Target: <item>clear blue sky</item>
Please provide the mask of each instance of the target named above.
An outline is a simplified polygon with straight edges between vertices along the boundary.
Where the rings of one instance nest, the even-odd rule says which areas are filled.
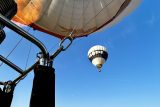
[[[160,1],[156,0],[155,1],[143,0],[136,10],[122,20],[121,22],[110,28],[93,34],[88,37],[75,40],[72,46],[66,51],[62,53],[55,59],[54,63],[54,67],[56,70],[56,107],[160,107],[160,39],[160,18],[159,7]],[[27,77],[18,84],[15,90],[13,104],[12,102],[12,107],[29,107],[29,103],[32,85],[33,73],[30,73]],[[106,46],[109,52],[109,58],[103,67],[102,72],[98,73],[97,69],[91,64],[87,58],[87,53],[90,47],[97,44]],[[9,58],[11,60],[21,67],[25,68],[27,54],[30,46],[30,43],[25,40],[23,40],[20,45],[13,53]],[[0,47],[0,54],[7,55],[17,42],[21,38],[12,32],[8,29],[6,29],[7,37],[3,44]],[[46,35],[46,34],[36,31],[29,30],[29,32],[39,38],[49,50],[53,45],[55,49],[51,49],[51,53],[57,49],[59,40],[54,37]],[[5,65],[0,67],[0,79],[5,81],[9,79],[14,79],[18,74],[11,69]],[[32,64],[36,58],[36,54],[39,50],[32,45],[31,54],[29,60],[28,66]],[[29,28],[23,28],[27,30]]]

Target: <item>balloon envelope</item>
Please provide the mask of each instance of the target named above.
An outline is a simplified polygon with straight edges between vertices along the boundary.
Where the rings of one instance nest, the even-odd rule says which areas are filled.
[[[18,12],[16,16],[12,19],[23,24],[32,26],[33,28],[44,32],[55,36],[62,39],[63,38],[67,36],[68,36],[71,32],[73,37],[78,37],[85,36],[94,32],[100,29],[105,26],[110,26],[117,22],[124,16],[130,12],[136,7],[139,2],[139,0],[16,0],[16,1],[18,5]]]
[[[94,45],[96,46],[91,47],[88,52],[88,57],[89,59],[92,63],[94,65],[99,69],[100,72],[103,65],[107,59],[108,58],[108,54],[107,50],[104,46],[98,45]]]

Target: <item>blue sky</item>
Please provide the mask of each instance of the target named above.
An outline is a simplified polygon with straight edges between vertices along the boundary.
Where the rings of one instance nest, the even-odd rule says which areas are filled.
[[[160,25],[160,18],[159,7],[160,1],[156,0],[154,2],[147,0],[143,0],[136,10],[126,17],[120,22],[114,26],[108,29],[102,30],[104,31],[94,33],[87,37],[75,40],[70,48],[66,51],[62,53],[55,59],[54,63],[54,67],[56,70],[56,107],[160,107],[160,102],[159,104],[160,96],[160,64],[160,31],[159,33]],[[12,107],[29,107],[29,101],[31,92],[33,73],[30,73],[27,77],[18,84],[15,90],[13,104],[12,102]],[[95,67],[90,63],[87,57],[87,53],[89,48],[98,44],[103,45],[108,49],[109,53],[109,57],[107,61],[104,65],[101,73],[99,73]],[[26,64],[26,58],[30,45],[31,44],[24,39],[10,57],[8,58],[24,69]],[[14,33],[8,29],[5,29],[7,33],[7,37],[4,42],[0,47],[0,54],[6,56],[9,52],[20,39],[21,38]],[[58,47],[59,40],[54,37],[45,34],[41,32],[29,30],[29,32],[42,41],[51,52],[55,51]],[[5,81],[10,79],[11,80],[18,76],[16,72],[5,65],[0,67],[0,80]],[[34,46],[32,45],[30,58],[29,59],[28,66],[32,64],[35,60],[36,54],[39,50]],[[27,30],[30,28],[23,28]]]

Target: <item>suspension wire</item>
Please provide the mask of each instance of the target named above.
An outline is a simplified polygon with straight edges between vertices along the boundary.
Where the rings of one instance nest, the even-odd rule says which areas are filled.
[[[29,51],[27,57],[26,63],[25,66],[25,71],[27,68],[28,64],[31,51],[32,47],[32,44],[30,42]],[[19,80],[16,84],[17,84],[27,76],[27,74]]]
[[[8,58],[13,52],[21,42],[23,39],[23,37],[21,37],[21,38],[13,48],[5,58]],[[3,61],[0,65],[1,67],[3,65]]]
[[[32,47],[33,46],[32,43],[30,43],[29,50],[27,57],[27,58],[25,66],[25,70],[26,70],[28,65],[29,59],[31,53]],[[32,35],[34,37],[36,36],[34,36],[35,32],[34,31]],[[30,26],[30,28],[31,28],[31,27]],[[28,30],[28,32],[29,32],[29,31]]]
[[[27,55],[26,63],[25,64],[25,71],[27,68],[28,64],[31,52],[33,44],[32,46],[32,42],[31,44],[30,42],[29,51]],[[17,84],[27,76],[27,74],[24,76],[15,83]],[[30,26],[30,28],[31,28],[31,27]],[[29,30],[28,31],[29,33]],[[34,36],[34,35],[33,34],[33,36]]]
[[[30,42],[29,51],[27,57],[27,58],[25,66],[25,71],[27,68],[28,64],[31,52],[32,48],[32,44]]]
[[[25,37],[21,37],[21,38],[16,44],[13,48],[8,54],[5,58],[7,59],[14,51],[22,41],[24,38]],[[3,61],[0,65],[0,67],[4,64]],[[29,32],[30,28],[26,31]]]
[[[26,62],[25,67],[25,71],[28,65],[30,55],[32,47],[32,44],[30,44],[29,48],[29,52],[28,53]]]

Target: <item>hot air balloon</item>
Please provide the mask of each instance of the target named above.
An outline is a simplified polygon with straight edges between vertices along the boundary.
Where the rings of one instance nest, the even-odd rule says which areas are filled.
[[[73,38],[79,37],[86,36],[94,32],[99,30],[104,27],[108,27],[111,26],[119,21],[126,15],[129,13],[136,7],[140,0],[16,0],[16,1],[18,5],[18,10],[17,14],[13,19],[13,20],[22,24],[28,25],[32,27],[37,30],[50,34],[59,38],[62,39],[67,36],[72,35]]]
[[[93,63],[92,64],[96,66],[99,71],[100,72],[103,65],[107,59],[108,58],[108,54],[107,50],[104,46],[98,45],[94,45],[96,46],[91,47],[88,52],[88,56],[89,60]]]

